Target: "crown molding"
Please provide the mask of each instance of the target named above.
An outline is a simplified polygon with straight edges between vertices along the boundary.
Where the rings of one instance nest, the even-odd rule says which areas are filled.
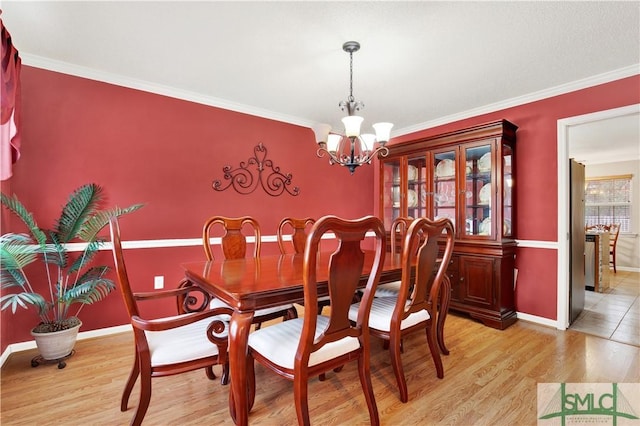
[[[571,82],[521,96],[513,98],[443,117],[396,130],[393,135],[397,137],[438,126],[465,119],[513,107],[568,93],[640,74],[640,64],[633,65]]]
[[[219,98],[204,95],[194,92],[178,89],[173,87],[149,82],[99,70],[28,54],[21,54],[22,64],[34,67],[106,83],[179,99],[259,117],[310,128],[315,123],[309,120],[234,102]]]
[[[148,82],[90,68],[53,60],[35,55],[21,54],[22,63],[26,65],[93,80],[206,105],[282,122],[311,128],[315,123],[311,120],[279,113],[218,98],[203,95],[198,93],[177,89],[172,87]],[[606,83],[620,79],[640,74],[640,64],[635,64],[630,66],[556,86],[539,91],[450,115],[393,131],[393,137],[401,136],[430,128],[516,106]]]

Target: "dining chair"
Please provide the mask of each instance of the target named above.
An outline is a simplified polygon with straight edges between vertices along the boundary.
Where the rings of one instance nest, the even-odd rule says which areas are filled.
[[[613,267],[614,273],[617,273],[616,264],[616,249],[620,228],[620,224],[611,224],[608,226],[609,238],[610,261],[609,264]]]
[[[369,216],[354,220],[341,219],[335,216],[324,216],[317,221],[310,232],[304,254],[303,286],[304,290],[305,313],[304,317],[279,323],[251,333],[248,340],[247,374],[249,383],[249,409],[253,406],[255,395],[255,360],[277,374],[293,381],[294,397],[299,425],[309,425],[309,378],[333,370],[339,369],[347,363],[357,359],[359,376],[369,413],[371,425],[379,425],[379,418],[370,376],[370,339],[368,329],[368,319],[374,291],[379,281],[384,261],[386,246],[385,230],[381,220],[377,217]],[[327,269],[318,267],[318,255],[321,238],[328,233],[333,233],[339,245],[330,255]],[[317,282],[321,280],[327,280],[331,302],[331,310],[328,316],[319,315],[317,307]],[[369,272],[364,292],[354,324],[350,323],[348,316],[351,303],[362,279]],[[372,258],[367,256],[361,245],[365,239],[368,248],[369,241],[373,240]]]
[[[390,230],[390,253],[394,254],[397,253],[401,253],[402,243],[407,230],[414,219],[411,217],[401,217],[396,218],[392,223]],[[400,280],[379,284],[374,297],[397,297],[400,286]]]
[[[407,231],[402,246],[402,276],[400,289],[396,297],[373,298],[369,320],[369,330],[371,334],[388,341],[391,361],[399,389],[400,399],[403,403],[408,401],[408,392],[401,359],[402,337],[414,331],[422,330],[426,332],[427,342],[435,365],[438,379],[445,377],[438,342],[438,302],[443,281],[446,280],[446,269],[452,256],[454,239],[454,230],[452,222],[448,219],[431,220],[426,218],[419,218],[412,222]],[[353,304],[350,310],[349,316],[351,321],[357,321],[360,304]],[[444,252],[441,259],[437,258],[440,250],[439,243],[444,238]],[[415,274],[413,280],[411,274],[413,262],[415,262]]]
[[[278,244],[281,254],[287,254],[287,239],[289,239],[294,253],[299,254],[304,253],[307,235],[307,229],[315,223],[315,219],[309,217],[303,218],[285,217],[280,222],[277,229],[277,238]]]
[[[308,234],[307,229],[311,227],[315,222],[315,219],[309,217],[303,218],[285,217],[280,222],[277,229],[277,238],[279,247],[281,254],[287,254],[287,240],[290,240],[292,249],[295,254],[303,254]],[[330,300],[328,296],[318,298],[318,311],[322,312],[323,308],[330,305]]]
[[[199,290],[195,288],[181,288],[160,290],[151,292],[133,292],[128,276],[123,255],[118,219],[113,216],[110,220],[110,229],[117,282],[125,304],[133,330],[135,346],[135,356],[134,363],[122,395],[120,408],[122,412],[128,410],[128,401],[136,381],[140,376],[140,398],[131,425],[140,425],[149,407],[152,388],[151,384],[152,378],[178,374],[203,368],[210,379],[216,379],[212,367],[216,365],[222,365],[221,383],[228,384],[229,372],[227,351],[228,343],[228,319],[234,310],[222,307],[170,317],[149,319],[141,317],[139,303],[157,301],[167,297],[175,297]]]
[[[254,240],[253,245],[253,257],[259,258],[261,253],[261,232],[259,223],[255,218],[248,216],[236,217],[214,216],[206,220],[203,229],[203,245],[206,257],[210,261],[214,260],[213,250],[211,244],[211,238],[214,231],[217,231],[222,234],[221,241],[221,247],[223,255],[225,259],[233,259],[244,258],[247,254],[247,236],[242,230],[250,229]],[[255,313],[253,322],[256,326],[256,330],[260,328],[262,323],[273,319],[282,318],[285,320],[298,317],[297,311],[293,304],[286,304],[280,306],[258,310]],[[211,307],[222,306],[227,307],[229,306],[218,298],[212,298],[211,303]]]

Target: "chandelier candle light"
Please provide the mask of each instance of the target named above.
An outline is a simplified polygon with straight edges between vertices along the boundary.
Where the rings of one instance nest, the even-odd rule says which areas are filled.
[[[377,155],[384,157],[388,155],[388,150],[385,146],[389,139],[393,123],[383,122],[373,124],[375,134],[360,134],[360,129],[363,117],[354,114],[364,108],[364,104],[353,97],[353,53],[360,49],[360,44],[354,40],[343,43],[343,50],[350,55],[350,89],[347,101],[341,101],[338,106],[349,115],[341,119],[345,129],[345,135],[330,134],[331,126],[327,124],[317,124],[313,128],[318,146],[317,156],[322,158],[325,154],[329,155],[329,164],[339,164],[348,168],[352,175],[358,166],[371,163],[372,159]],[[379,146],[374,149],[374,145],[377,141]]]

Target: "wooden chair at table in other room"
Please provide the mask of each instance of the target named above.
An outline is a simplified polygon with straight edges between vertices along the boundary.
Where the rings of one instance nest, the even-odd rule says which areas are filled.
[[[401,359],[402,336],[421,329],[426,331],[428,345],[435,365],[438,379],[445,377],[437,337],[438,302],[442,285],[446,279],[446,269],[453,252],[454,230],[452,222],[448,219],[431,220],[426,218],[419,218],[412,222],[405,236],[402,247],[402,278],[398,297],[374,298],[369,319],[369,330],[372,335],[389,341],[391,361],[396,378],[402,403],[408,401],[408,392]],[[350,311],[350,318],[353,322],[357,319],[360,306],[354,303]],[[438,240],[445,238],[444,253],[442,259],[438,259],[439,249]],[[415,279],[411,279],[412,264],[415,260]]]
[[[394,254],[397,253],[401,253],[402,243],[407,230],[414,219],[411,217],[397,217],[392,223],[390,231],[390,253]],[[375,297],[397,297],[401,281],[398,280],[386,283],[380,283],[375,293]]]
[[[294,254],[303,254],[308,234],[306,229],[309,228],[315,223],[315,219],[311,218],[301,218],[285,217],[279,224],[277,230],[277,238],[279,247],[281,254],[287,254],[287,236],[290,236],[291,245]],[[318,297],[318,309],[320,313],[325,306],[329,306],[330,302],[329,297]],[[291,229],[289,233],[284,231]]]
[[[370,216],[354,220],[347,220],[332,216],[325,216],[315,223],[307,240],[304,256],[304,269],[303,280],[305,313],[304,317],[283,322],[251,333],[248,340],[249,350],[247,370],[249,403],[249,411],[255,401],[255,381],[254,360],[293,382],[294,394],[298,424],[309,425],[309,378],[339,368],[348,362],[358,360],[358,371],[372,425],[379,425],[379,418],[370,375],[370,338],[367,324],[373,296],[383,268],[386,245],[385,231],[380,218]],[[348,317],[350,306],[365,270],[365,255],[360,244],[366,239],[367,244],[373,239],[374,254],[369,275],[355,323],[351,324]],[[321,238],[328,233],[333,233],[338,244],[331,256],[327,271],[318,271],[318,255]],[[329,293],[331,300],[331,310],[329,316],[319,315],[317,304],[317,275],[328,278]],[[368,232],[373,232],[374,237],[367,237]]]
[[[178,374],[199,369],[205,369],[209,379],[216,379],[211,366],[222,365],[221,383],[227,385],[229,377],[227,350],[228,344],[228,319],[233,311],[229,308],[218,308],[164,318],[145,319],[140,316],[139,302],[154,302],[166,297],[175,297],[202,290],[195,288],[182,288],[134,293],[130,285],[123,255],[118,219],[114,217],[109,220],[117,282],[123,298],[133,330],[136,351],[134,363],[122,395],[120,410],[127,411],[129,398],[139,375],[140,377],[140,398],[131,425],[140,425],[149,407],[152,388],[151,384],[152,378]]]
[[[614,273],[617,273],[616,262],[616,249],[620,228],[620,224],[610,224],[608,227],[609,236],[610,264],[613,267]]]
[[[206,257],[210,261],[214,260],[214,254],[210,243],[213,230],[220,226],[223,233],[221,239],[222,252],[225,259],[235,259],[244,258],[247,253],[247,237],[243,232],[244,227],[251,228],[254,239],[254,244],[253,257],[259,258],[261,253],[261,232],[259,224],[257,220],[249,216],[238,217],[236,218],[220,216],[213,216],[205,221],[203,228],[203,245]],[[271,308],[267,308],[256,311],[253,322],[256,326],[256,330],[260,328],[262,323],[274,319],[279,318],[288,319],[297,318],[298,314],[293,304],[288,304]],[[213,298],[211,302],[211,307],[224,306],[229,306],[218,298]]]

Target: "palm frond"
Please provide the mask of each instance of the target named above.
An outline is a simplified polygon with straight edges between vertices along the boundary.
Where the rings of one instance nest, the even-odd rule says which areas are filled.
[[[68,254],[67,250],[66,245],[60,242],[57,235],[55,231],[48,231],[49,235],[49,239],[50,243],[46,246],[49,248],[43,257],[43,261],[46,263],[55,265],[61,268],[66,268],[68,261]]]
[[[15,193],[11,198],[3,193],[0,193],[0,200],[1,204],[11,211],[15,215],[20,218],[27,227],[29,231],[38,244],[43,248],[46,243],[46,236],[43,231],[39,228],[32,215],[18,199]]]
[[[91,304],[101,300],[107,296],[111,291],[115,289],[115,285],[112,280],[102,277],[98,277],[68,289],[63,298],[64,303],[68,305],[75,303]]]
[[[96,240],[89,243],[85,249],[73,262],[70,266],[68,270],[68,274],[74,273],[82,269],[84,266],[89,264],[93,258],[97,254],[99,247],[104,243],[100,240]]]
[[[55,227],[55,231],[61,243],[66,243],[77,237],[84,224],[91,216],[97,212],[103,199],[103,189],[98,185],[93,183],[84,185],[75,190],[70,196],[61,213],[60,217],[56,222]]]
[[[20,269],[36,260],[40,251],[39,247],[33,243],[32,238],[25,234],[16,234],[11,233],[0,236],[0,268],[4,270],[7,269]]]
[[[0,272],[0,280],[1,284],[0,288],[7,289],[15,287],[19,287],[24,289],[28,282],[25,275],[21,269],[5,269],[3,268]]]
[[[108,224],[111,217],[119,217],[123,215],[128,214],[142,208],[145,204],[135,204],[125,208],[115,207],[111,209],[97,212],[83,224],[84,225],[78,234],[78,237],[84,241],[93,241],[98,233]]]
[[[9,294],[0,297],[0,310],[3,310],[11,306],[12,313],[16,313],[18,306],[27,309],[29,304],[37,307],[39,312],[41,313],[47,310],[47,304],[44,298],[40,294],[28,292],[23,292],[19,293]]]

